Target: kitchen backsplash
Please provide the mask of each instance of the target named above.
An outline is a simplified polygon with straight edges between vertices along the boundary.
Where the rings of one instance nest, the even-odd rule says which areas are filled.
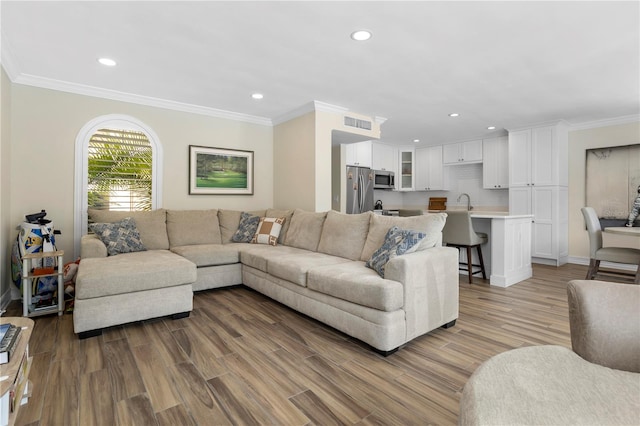
[[[501,207],[507,210],[509,204],[508,189],[483,189],[482,184],[483,173],[482,164],[469,164],[445,167],[445,173],[449,172],[449,191],[417,191],[405,192],[397,191],[375,190],[374,200],[382,200],[385,209],[391,208],[428,206],[429,197],[448,197],[447,206],[451,207],[466,206],[466,197],[462,198],[460,204],[456,200],[461,193],[469,194],[472,206],[483,207]]]

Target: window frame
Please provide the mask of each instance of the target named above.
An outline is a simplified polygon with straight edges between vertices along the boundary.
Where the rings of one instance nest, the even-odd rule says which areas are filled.
[[[152,211],[162,207],[163,148],[157,135],[148,125],[133,117],[119,114],[111,114],[97,117],[86,123],[77,134],[75,145],[75,172],[74,195],[74,258],[78,258],[80,254],[80,238],[87,233],[88,211],[88,198],[87,194],[88,186],[88,146],[92,135],[100,129],[109,128],[141,132],[145,134],[150,143],[152,150]]]

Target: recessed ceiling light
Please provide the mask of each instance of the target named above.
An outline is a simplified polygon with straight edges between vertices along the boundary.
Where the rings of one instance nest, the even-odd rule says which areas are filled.
[[[413,141],[414,143],[418,143],[421,141],[418,139],[414,139]]]
[[[490,130],[494,130],[497,128],[494,126],[488,126],[487,129]]]
[[[370,31],[366,30],[359,30],[352,33],[351,36],[352,39],[358,41],[365,41],[371,38],[372,34]]]
[[[258,100],[263,99],[264,95],[260,93],[254,93],[250,96],[254,99]]]
[[[458,117],[459,115],[459,113],[452,113],[448,114],[450,117]]]
[[[98,61],[100,64],[111,67],[116,65],[116,61],[112,59],[108,58],[99,58]]]

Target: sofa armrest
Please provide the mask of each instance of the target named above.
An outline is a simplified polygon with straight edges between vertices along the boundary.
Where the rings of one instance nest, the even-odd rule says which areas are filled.
[[[90,258],[94,258],[107,257],[107,249],[105,245],[96,235],[92,234],[88,234],[81,237],[81,259]]]
[[[569,282],[567,289],[568,297],[572,350],[586,360],[610,368],[634,372],[640,372],[640,286],[636,285],[600,281],[582,280],[574,280]]]
[[[459,293],[458,251],[454,248],[448,247],[435,247],[396,257],[390,260],[385,267],[385,278],[397,281],[404,285],[404,308],[406,317],[407,341],[457,319],[458,315]]]

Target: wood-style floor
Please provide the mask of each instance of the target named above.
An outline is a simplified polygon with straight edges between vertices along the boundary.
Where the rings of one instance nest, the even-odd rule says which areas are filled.
[[[460,278],[460,315],[455,328],[437,330],[414,340],[386,359],[365,345],[243,286],[196,293],[191,317],[178,320],[164,319],[115,327],[96,337],[80,340],[73,334],[72,315],[38,317],[31,341],[33,393],[27,405],[20,408],[17,425],[173,425],[280,424],[284,425],[369,424],[401,425],[456,424],[461,391],[469,376],[484,360],[503,351],[529,345],[570,345],[566,285],[570,279],[582,279],[586,273],[585,266],[567,265],[560,268],[534,265],[534,277],[506,289],[492,287],[477,277],[470,286],[465,275]],[[6,315],[20,315],[20,304],[13,301]]]

